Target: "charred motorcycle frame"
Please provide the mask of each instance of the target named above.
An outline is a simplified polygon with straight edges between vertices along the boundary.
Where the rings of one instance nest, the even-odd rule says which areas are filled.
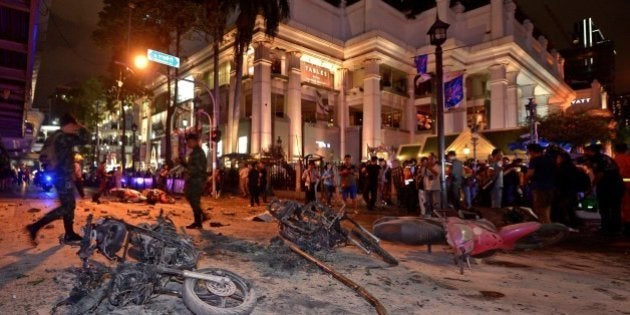
[[[172,221],[161,214],[154,225],[144,224],[136,226],[114,218],[102,218],[94,224],[90,215],[84,228],[84,237],[78,254],[84,264],[78,273],[77,285],[72,291],[70,297],[55,305],[54,312],[61,306],[68,306],[63,313],[74,314],[83,314],[95,310],[105,299],[110,309],[131,304],[142,304],[158,294],[174,294],[183,298],[185,305],[195,314],[250,314],[256,303],[255,293],[250,284],[238,275],[229,271],[216,268],[193,270],[196,266],[199,252],[194,248],[189,237],[178,235]],[[89,259],[96,250],[109,260],[117,263],[113,268]],[[173,290],[169,284],[174,282],[181,283],[181,290]],[[127,256],[133,257],[137,261],[128,261]],[[122,248],[122,255],[116,255]]]

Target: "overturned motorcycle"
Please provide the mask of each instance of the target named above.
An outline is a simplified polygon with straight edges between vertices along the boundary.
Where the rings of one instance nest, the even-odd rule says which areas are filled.
[[[379,244],[380,240],[357,222],[348,216],[345,211],[345,203],[338,212],[316,201],[304,205],[292,200],[283,200],[273,199],[268,206],[268,210],[279,222],[280,237],[288,242],[289,248],[338,280],[355,291],[375,307],[377,314],[382,315],[388,314],[386,309],[378,299],[358,284],[335,270],[330,266],[310,254],[322,250],[329,250],[335,247],[351,243],[358,247],[367,254],[375,253],[391,266],[398,266],[398,260],[382,248]],[[350,229],[345,228],[341,222],[349,222]]]
[[[91,214],[84,228],[84,237],[78,254],[83,262],[82,268],[78,269],[77,283],[68,298],[58,303],[53,309],[53,313],[70,314],[83,314],[95,311],[104,300],[108,303],[106,307],[110,310],[132,304],[140,305],[159,294],[174,294],[183,298],[185,306],[194,314],[249,314],[255,306],[257,300],[252,286],[240,276],[227,270],[212,268],[193,270],[196,266],[199,253],[192,244],[190,238],[177,234],[173,221],[160,215],[154,225],[144,224],[136,226],[114,218],[103,218],[94,223]],[[89,258],[97,251],[110,260],[117,263],[113,268]],[[181,283],[181,290],[172,290],[172,283]],[[127,255],[136,260],[127,262]],[[122,249],[121,256],[116,255]]]
[[[311,253],[320,250],[329,250],[337,246],[345,245],[350,243],[355,245],[367,254],[373,253],[380,256],[385,262],[393,266],[398,265],[399,261],[379,245],[380,239],[366,229],[346,214],[344,205],[338,212],[318,202],[311,202],[305,205],[292,200],[281,200],[273,199],[268,207],[269,211],[279,222],[280,235],[294,243],[301,249]],[[347,230],[341,222],[349,222],[351,227]]]

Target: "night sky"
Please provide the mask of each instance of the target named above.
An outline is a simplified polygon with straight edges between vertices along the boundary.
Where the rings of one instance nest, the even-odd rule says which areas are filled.
[[[573,33],[573,23],[587,17],[592,17],[595,24],[601,31],[606,39],[614,40],[616,53],[616,72],[615,93],[620,94],[630,94],[630,0],[602,0],[598,1],[588,0],[514,0],[521,9],[528,16],[535,26],[541,29],[552,45],[558,49],[568,48],[570,44],[563,33],[570,37]],[[549,8],[552,14],[546,9],[545,5]]]
[[[35,96],[35,106],[45,107],[47,97],[53,93],[56,86],[81,82],[91,77],[100,75],[105,71],[109,58],[107,53],[97,48],[90,37],[96,25],[102,4],[99,0],[64,0],[52,2],[52,12],[44,45],[39,48],[43,50],[42,61]],[[570,38],[573,32],[573,23],[585,17],[592,17],[606,38],[615,41],[617,57],[615,90],[618,94],[630,93],[630,0],[603,0],[599,1],[583,0],[515,0],[521,9],[548,38],[552,46],[558,49],[567,48],[569,44],[566,35]],[[545,7],[545,3],[554,16],[555,20]]]

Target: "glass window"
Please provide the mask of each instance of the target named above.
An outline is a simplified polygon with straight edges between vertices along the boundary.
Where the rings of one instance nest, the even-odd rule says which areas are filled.
[[[467,122],[468,126],[471,130],[476,131],[483,130],[487,128],[487,115],[486,111],[485,106],[476,106],[467,108]]]
[[[418,106],[416,117],[416,131],[422,131],[433,130],[434,125],[434,121],[430,105],[425,105],[423,106]]]
[[[380,85],[382,90],[388,90],[400,94],[405,94],[406,90],[407,74],[404,72],[382,63],[379,67],[381,78]]]
[[[284,117],[285,113],[284,112],[285,104],[285,100],[284,96],[285,95],[272,93],[271,100],[272,98],[272,109],[273,113],[272,115],[276,117]]]
[[[384,107],[383,106],[383,111],[381,115],[382,126],[388,128],[400,128],[400,123],[402,119],[402,111],[390,108]]]
[[[424,97],[428,96],[432,94],[433,86],[434,81],[430,79],[428,80],[414,85],[415,87],[415,96],[418,97]]]
[[[239,153],[246,154],[248,150],[248,137],[246,136],[242,136],[238,138],[237,149],[237,153]]]
[[[193,76],[187,76],[182,80],[178,80],[177,85],[178,83],[178,95],[177,99],[178,103],[180,103],[194,98],[194,89],[195,87],[194,80]]]

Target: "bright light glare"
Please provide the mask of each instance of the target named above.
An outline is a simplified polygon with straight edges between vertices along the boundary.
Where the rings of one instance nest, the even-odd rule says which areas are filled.
[[[148,60],[146,56],[142,55],[139,55],[134,58],[134,66],[139,69],[143,69],[147,67],[148,65]]]

